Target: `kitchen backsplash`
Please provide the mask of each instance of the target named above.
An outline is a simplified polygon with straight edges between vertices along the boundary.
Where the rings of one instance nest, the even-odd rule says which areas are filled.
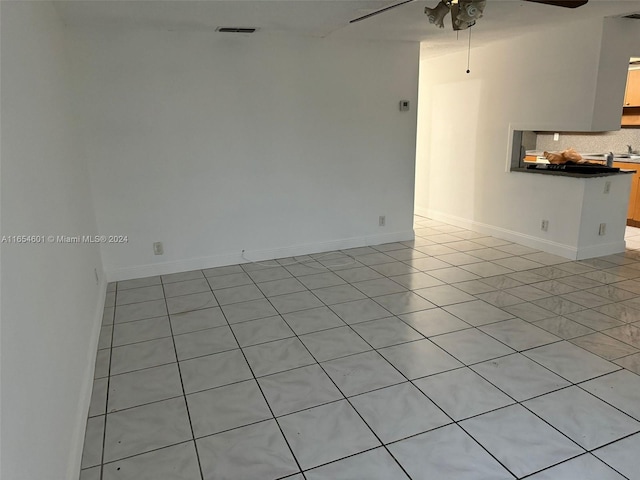
[[[560,151],[569,148],[573,148],[579,152],[586,153],[603,153],[611,151],[615,153],[627,153],[627,145],[631,145],[634,151],[640,151],[640,129],[632,129],[624,128],[618,131],[612,132],[588,133],[561,133],[558,141],[553,140],[554,133],[538,133],[536,145],[536,150],[545,151]]]

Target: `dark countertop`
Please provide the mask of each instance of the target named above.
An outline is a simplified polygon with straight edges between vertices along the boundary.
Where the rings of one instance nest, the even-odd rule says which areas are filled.
[[[586,178],[603,177],[612,176],[624,174],[632,174],[636,172],[636,170],[622,169],[618,172],[612,172],[589,174],[578,173],[572,172],[568,172],[557,170],[541,170],[522,168],[513,168],[510,172],[517,172],[534,174],[547,175],[569,177],[582,178]]]

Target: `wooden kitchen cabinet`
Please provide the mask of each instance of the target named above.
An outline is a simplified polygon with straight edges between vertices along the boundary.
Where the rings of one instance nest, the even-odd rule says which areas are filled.
[[[636,227],[640,227],[640,164],[620,162],[614,162],[613,166],[628,170],[636,170],[632,177],[627,217],[627,224]]]
[[[625,107],[640,107],[640,69],[635,70],[629,70],[625,95],[624,104]]]
[[[628,71],[628,76],[623,107],[623,112],[621,126],[632,127],[640,127],[640,69]]]

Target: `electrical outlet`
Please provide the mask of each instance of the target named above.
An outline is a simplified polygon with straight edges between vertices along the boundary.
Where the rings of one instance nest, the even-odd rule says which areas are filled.
[[[559,135],[560,137],[559,133],[554,133],[553,140],[555,141],[559,141]]]
[[[544,231],[548,231],[549,221],[545,219],[543,219],[541,223],[541,230]]]
[[[153,246],[154,255],[163,255],[164,251],[162,242],[155,242],[154,241]]]
[[[384,227],[386,224],[386,217],[384,216],[379,216],[379,225],[380,227]]]
[[[599,230],[598,235],[600,236],[604,236],[606,233],[606,223],[601,223],[599,226]]]
[[[604,194],[608,194],[610,191],[611,186],[611,182],[610,181],[606,181],[604,186],[604,190],[603,192]]]

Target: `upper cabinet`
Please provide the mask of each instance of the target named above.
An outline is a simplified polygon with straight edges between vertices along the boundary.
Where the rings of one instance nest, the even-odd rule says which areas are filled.
[[[629,70],[625,96],[624,103],[625,107],[633,106],[637,107],[640,106],[640,69],[635,69],[633,70]]]
[[[623,112],[621,126],[626,127],[640,127],[640,69],[629,69],[623,108]]]

